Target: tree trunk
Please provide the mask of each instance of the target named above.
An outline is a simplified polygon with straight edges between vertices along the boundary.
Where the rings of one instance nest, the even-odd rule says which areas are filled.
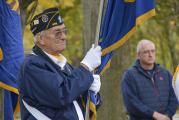
[[[104,74],[101,81],[102,83],[101,93],[102,99],[102,105],[98,112],[98,120],[127,120],[126,110],[125,109],[122,98],[121,91],[121,82],[122,76],[126,68],[128,68],[132,63],[135,59],[136,58],[132,58],[131,60],[130,56],[127,56],[125,55],[130,53],[130,43],[129,41],[117,50],[116,51],[112,59],[111,65],[110,67]]]
[[[95,40],[96,27],[97,23],[99,4],[100,0],[82,0],[83,8],[84,17],[83,34],[83,39],[84,53],[88,52],[87,51],[91,46],[91,44],[93,44]]]

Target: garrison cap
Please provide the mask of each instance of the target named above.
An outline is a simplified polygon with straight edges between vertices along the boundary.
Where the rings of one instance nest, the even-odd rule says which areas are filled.
[[[63,24],[63,20],[60,15],[59,12],[59,8],[55,7],[54,8],[50,8],[45,10],[41,13],[35,16],[34,17],[31,22],[30,24],[30,28],[31,32],[35,35],[40,32],[44,30],[50,29],[51,28],[55,26],[57,26]]]

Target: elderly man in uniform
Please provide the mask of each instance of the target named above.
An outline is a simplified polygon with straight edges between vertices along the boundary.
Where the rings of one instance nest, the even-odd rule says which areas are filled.
[[[66,58],[60,53],[65,50],[67,38],[66,37],[67,29],[59,13],[59,8],[50,8],[45,10],[41,13],[35,16],[32,20],[30,25],[33,35],[34,33],[35,45],[31,54],[27,56],[21,68],[18,80],[19,80],[20,106],[21,104],[21,120],[36,120],[34,119],[42,120],[84,120],[84,116],[85,110],[84,103],[86,100],[88,90],[92,91],[91,93],[91,97],[96,105],[100,105],[100,101],[99,92],[101,83],[99,75],[93,75],[92,72],[95,68],[99,66],[101,62],[101,46],[94,47],[94,45],[88,52],[84,58],[81,62],[80,66],[76,68],[72,66],[68,63]]]
[[[172,87],[172,77],[170,73],[165,69],[161,67],[157,64],[155,62],[155,57],[156,51],[155,46],[153,42],[148,40],[140,40],[137,46],[137,59],[135,63],[131,68],[126,71],[123,77],[122,84],[122,92],[126,108],[129,115],[130,120],[171,120],[173,115],[175,114],[177,106],[177,100],[174,91]]]

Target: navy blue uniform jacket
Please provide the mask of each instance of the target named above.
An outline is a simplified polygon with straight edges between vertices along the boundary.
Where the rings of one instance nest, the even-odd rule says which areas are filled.
[[[35,119],[27,110],[24,106],[22,102],[22,99],[30,105],[34,107],[53,120],[78,120],[78,116],[77,114],[73,102],[75,99],[78,103],[83,112],[83,114],[85,109],[82,105],[82,97],[84,97],[89,88],[93,81],[93,77],[91,73],[83,67],[75,68],[68,64],[66,65],[64,70],[61,70],[58,65],[55,64],[41,49],[36,46],[33,48],[33,52],[37,55],[31,55],[27,56],[21,69],[19,77],[19,88],[21,104],[21,119],[24,120],[35,120]]]
[[[124,100],[125,105],[128,113],[130,117],[130,120],[152,120],[152,116],[155,110],[161,113],[169,116],[170,118],[175,114],[177,106],[177,100],[172,87],[172,78],[169,72],[163,68],[156,64],[155,63],[154,72],[152,75],[147,74],[147,72],[141,68],[139,61],[136,61],[135,65],[133,67],[126,71],[123,77],[122,84],[122,92]]]

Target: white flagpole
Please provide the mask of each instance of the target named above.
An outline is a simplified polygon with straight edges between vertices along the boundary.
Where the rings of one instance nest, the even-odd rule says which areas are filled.
[[[104,3],[104,0],[100,0],[100,4],[99,9],[98,19],[96,29],[96,33],[95,37],[94,46],[95,48],[98,44],[99,40],[99,36],[101,23],[102,19],[101,21],[102,17],[102,15]],[[88,94],[86,106],[85,119],[85,120],[89,120],[89,109],[90,97],[90,93],[88,90]]]

